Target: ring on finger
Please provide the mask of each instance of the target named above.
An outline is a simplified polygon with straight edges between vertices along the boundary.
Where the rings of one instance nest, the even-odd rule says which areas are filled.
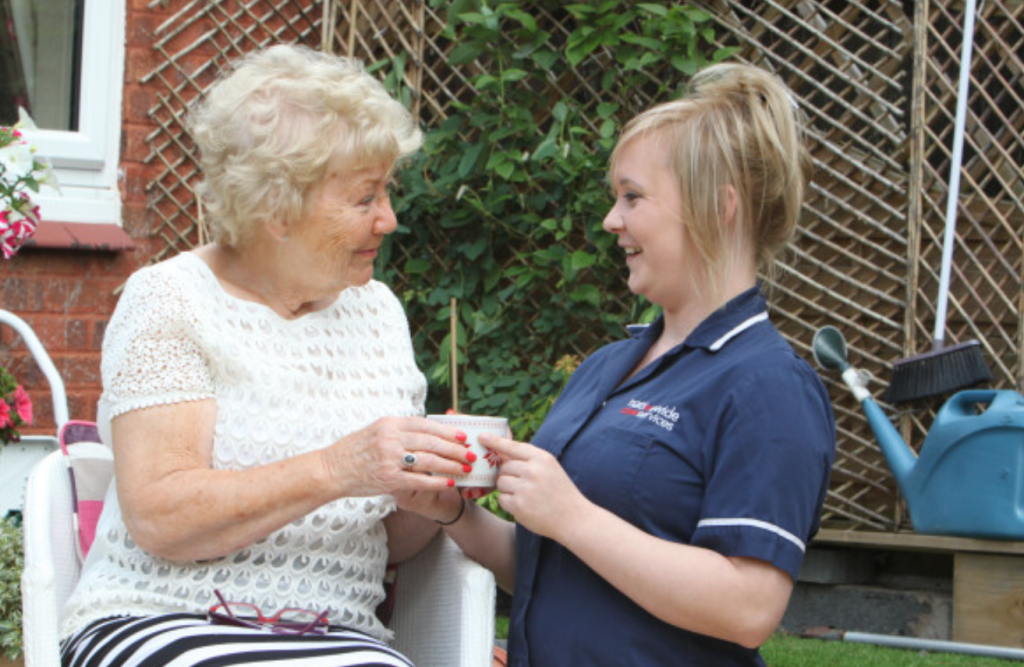
[[[405,467],[410,468],[416,464],[417,460],[417,456],[412,452],[408,452],[402,457],[402,462]]]

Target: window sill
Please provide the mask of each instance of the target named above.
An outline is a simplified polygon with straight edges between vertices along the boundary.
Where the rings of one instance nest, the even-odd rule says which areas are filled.
[[[25,247],[57,249],[75,249],[113,252],[131,250],[135,248],[134,240],[117,224],[75,223],[44,221],[38,227],[34,235],[26,241]]]

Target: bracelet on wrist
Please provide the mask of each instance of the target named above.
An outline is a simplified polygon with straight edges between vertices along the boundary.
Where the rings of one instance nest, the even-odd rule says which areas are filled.
[[[466,506],[466,502],[465,498],[460,496],[461,504],[458,512],[456,516],[452,519],[448,521],[435,520],[436,523],[443,526],[449,526],[455,523],[461,519],[464,513]]]

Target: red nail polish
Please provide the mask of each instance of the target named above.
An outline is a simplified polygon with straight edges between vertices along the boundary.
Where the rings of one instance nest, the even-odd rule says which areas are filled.
[[[472,472],[472,466],[468,464],[464,464],[463,467],[463,471],[464,473],[468,473]]]
[[[445,414],[449,415],[453,415],[456,414],[455,410],[452,408],[448,408],[450,409],[447,409]]]
[[[449,488],[455,486],[455,482],[454,479],[449,478],[448,480],[447,478],[447,485]]]
[[[460,442],[465,443],[467,439],[467,435],[463,432],[459,430],[456,434],[456,439]]]
[[[467,460],[471,463],[476,461],[478,459],[477,458],[476,454],[472,452],[468,452],[466,456]]]

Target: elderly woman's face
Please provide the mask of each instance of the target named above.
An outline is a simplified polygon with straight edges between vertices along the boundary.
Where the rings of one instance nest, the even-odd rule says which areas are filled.
[[[339,290],[367,283],[372,277],[374,260],[385,236],[395,230],[397,221],[390,202],[391,163],[353,171],[345,168],[343,159],[337,156],[330,160],[324,180],[311,187],[306,197],[301,221],[295,225],[290,241],[300,243],[303,255],[296,267],[308,276],[323,281],[326,288]]]

